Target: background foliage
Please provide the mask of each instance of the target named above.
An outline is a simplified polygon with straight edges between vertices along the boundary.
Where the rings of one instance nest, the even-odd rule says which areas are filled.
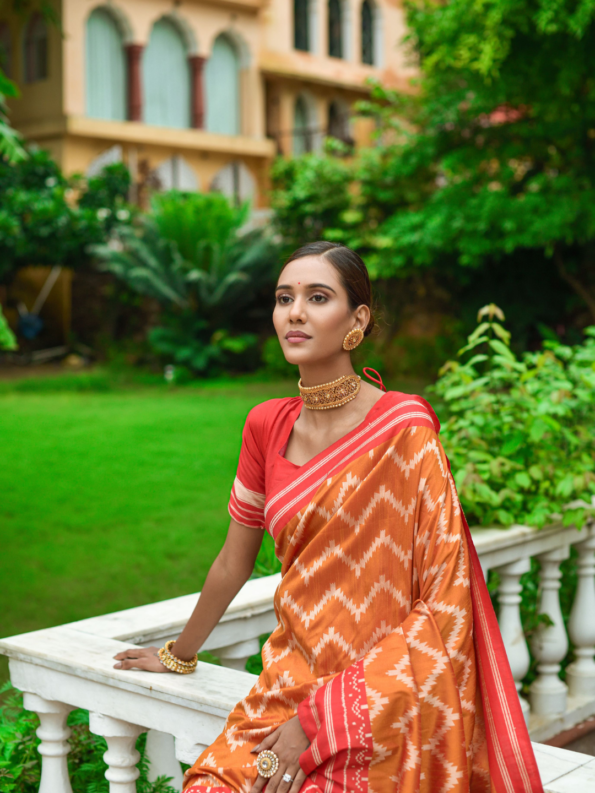
[[[239,370],[255,369],[259,362],[258,333],[267,323],[272,304],[272,293],[278,254],[277,247],[263,230],[244,231],[242,227],[247,218],[248,207],[235,208],[224,197],[217,194],[187,194],[173,192],[155,198],[152,215],[141,218],[134,227],[123,226],[115,228],[110,243],[93,247],[93,252],[102,262],[102,267],[115,275],[136,292],[154,298],[161,306],[161,323],[150,331],[149,342],[166,363],[173,362],[191,373],[217,373],[223,367]]]
[[[436,385],[430,389],[442,402],[446,417],[441,436],[451,463],[456,485],[470,525],[509,525],[517,523],[540,527],[562,518],[564,525],[582,525],[585,515],[583,507],[567,508],[568,503],[581,499],[589,505],[595,493],[595,458],[593,454],[593,428],[595,424],[595,326],[586,329],[584,343],[571,347],[554,340],[545,342],[544,349],[538,352],[527,352],[518,357],[510,350],[510,333],[495,319],[504,316],[493,304],[480,311],[480,323],[460,353],[465,362],[449,361],[442,369]]]
[[[377,120],[377,146],[360,150],[354,161],[312,154],[289,163],[279,163],[273,172],[273,202],[277,226],[289,248],[297,239],[321,237],[345,242],[362,253],[375,279],[381,279],[380,295],[390,302],[400,290],[414,299],[421,289],[443,313],[459,318],[470,331],[477,306],[494,300],[506,309],[517,348],[539,344],[542,324],[555,329],[573,343],[581,338],[576,329],[595,322],[595,163],[593,159],[595,132],[595,4],[592,0],[484,0],[480,2],[412,0],[407,4],[408,48],[420,71],[415,92],[403,93],[374,85],[370,100],[360,104],[360,112]]]
[[[2,197],[0,208],[0,283],[9,283],[18,268],[33,265],[61,265],[76,269],[90,263],[88,246],[103,241],[114,225],[129,222],[133,212],[126,202],[130,181],[129,171],[120,164],[108,166],[100,176],[86,180],[81,177],[66,178],[47,152],[33,149],[28,151],[28,156],[14,164],[0,159],[0,193]]]

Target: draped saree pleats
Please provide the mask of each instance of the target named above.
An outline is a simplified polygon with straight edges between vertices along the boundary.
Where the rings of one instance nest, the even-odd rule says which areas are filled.
[[[282,579],[274,600],[279,624],[262,649],[263,671],[249,695],[230,713],[223,732],[186,774],[186,791],[249,791],[257,776],[253,748],[280,725],[296,715],[311,743],[299,762],[307,777],[301,793],[440,793],[541,793],[542,787],[510,671],[481,570],[456,493],[447,459],[437,436],[438,423],[431,409],[421,398],[391,393],[384,396],[361,426],[306,465],[283,474],[279,470],[284,432],[273,438],[274,461],[263,454],[263,476],[236,488],[234,499],[241,499],[244,487],[253,509],[264,486],[266,498],[262,521],[275,537],[276,552],[282,563]],[[275,435],[274,421],[264,428],[266,438]],[[295,409],[277,405],[293,421]],[[237,475],[246,478],[241,459]]]

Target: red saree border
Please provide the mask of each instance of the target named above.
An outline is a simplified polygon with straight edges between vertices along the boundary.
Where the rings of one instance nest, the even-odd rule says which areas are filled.
[[[394,435],[398,426],[398,432],[407,427],[426,426],[438,432],[440,424],[432,408],[424,398],[393,392],[402,399],[386,409],[378,418],[366,423],[360,430],[356,429],[352,435],[319,459],[315,458],[303,467],[304,471],[283,488],[268,499],[264,511],[266,528],[275,539],[286,524],[302,507],[306,505],[323,482],[357,457],[372,450],[381,443]],[[404,409],[412,407],[419,408],[402,413]]]
[[[504,793],[543,793],[543,787],[521,706],[497,620],[468,524],[461,508],[461,514],[468,542],[471,562],[471,585],[474,621],[474,641],[481,685],[482,702],[485,716],[490,772],[496,791]]]

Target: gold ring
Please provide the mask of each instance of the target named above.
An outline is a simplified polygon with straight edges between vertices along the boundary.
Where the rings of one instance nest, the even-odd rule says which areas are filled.
[[[257,757],[256,764],[257,770],[259,775],[267,779],[273,776],[277,771],[279,767],[279,758],[275,753],[269,750],[264,750],[259,753]]]

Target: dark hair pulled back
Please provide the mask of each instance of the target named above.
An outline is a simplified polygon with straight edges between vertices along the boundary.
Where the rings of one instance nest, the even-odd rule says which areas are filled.
[[[337,270],[342,284],[346,291],[350,308],[354,310],[361,305],[366,305],[371,311],[370,319],[364,333],[367,337],[372,331],[376,322],[372,313],[372,295],[369,275],[365,264],[357,253],[344,245],[327,241],[318,241],[305,244],[292,253],[290,257],[284,262],[284,267],[295,260],[309,256],[322,256]]]

